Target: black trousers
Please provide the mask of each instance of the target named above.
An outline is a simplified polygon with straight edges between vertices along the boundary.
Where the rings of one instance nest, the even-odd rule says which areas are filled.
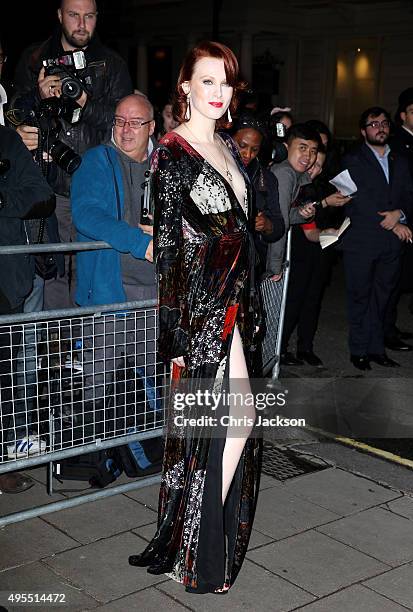
[[[319,244],[311,243],[303,236],[307,244],[293,240],[292,248],[291,265],[284,322],[281,352],[283,353],[287,351],[290,338],[297,325],[297,351],[312,351],[314,339],[317,330],[323,294],[330,277],[332,266],[336,256],[335,252],[331,250],[321,251]],[[301,228],[296,228],[301,232]]]
[[[390,297],[396,286],[400,274],[401,264],[401,251],[391,250],[374,253],[344,250],[343,258],[346,280],[349,333],[349,343],[350,353],[354,355],[362,355],[370,353],[384,354],[384,316]]]
[[[409,292],[413,290],[412,286],[413,268],[413,247],[411,244],[403,245],[403,248],[401,254],[401,266],[399,275],[396,286],[391,295],[386,309],[384,323],[384,334],[386,339],[391,340],[395,340],[398,338],[397,327],[398,305],[401,296],[404,291]]]

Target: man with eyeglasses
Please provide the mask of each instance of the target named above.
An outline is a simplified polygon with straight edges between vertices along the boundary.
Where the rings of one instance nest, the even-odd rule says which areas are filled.
[[[388,143],[390,132],[390,117],[388,112],[380,107],[371,107],[362,113],[359,124],[362,140],[360,147],[343,157],[343,168],[348,170],[358,189],[346,208],[352,223],[341,239],[346,280],[348,309],[350,361],[360,370],[369,370],[372,362],[384,367],[395,367],[400,365],[386,355],[384,340],[384,315],[390,297],[397,283],[400,272],[403,246],[412,239],[412,233],[406,222],[412,210],[413,200],[413,185],[407,162],[404,158],[391,152]]]
[[[75,301],[81,306],[121,302],[126,299],[149,299],[156,296],[154,269],[152,263],[152,252],[151,227],[142,227],[140,223],[141,205],[145,175],[150,166],[150,159],[154,149],[154,143],[151,138],[155,125],[152,106],[144,94],[133,94],[120,101],[115,110],[111,138],[108,143],[89,150],[83,155],[82,163],[72,178],[72,204],[73,218],[79,240],[103,240],[111,244],[113,251],[86,251],[77,253],[78,278]]]
[[[84,251],[77,254],[77,275],[76,302],[81,306],[116,303],[156,298],[155,270],[153,264],[152,226],[140,223],[142,204],[151,157],[156,146],[152,137],[155,127],[153,107],[144,94],[133,94],[120,101],[116,108],[112,124],[112,136],[108,142],[86,152],[79,168],[73,176],[71,196],[73,217],[79,241],[106,241],[112,246],[111,250]],[[95,328],[93,354],[85,355],[84,363],[85,381],[85,399],[89,401],[103,398],[107,381],[111,379],[117,364],[113,338],[103,350],[104,334],[110,333],[107,324],[100,334]],[[142,342],[137,350],[137,343],[128,334],[127,342],[123,340],[124,349],[128,354],[131,350],[144,353],[149,345]]]
[[[15,77],[15,84],[17,93],[11,106],[19,106],[18,101],[23,100],[26,108],[28,104],[39,105],[44,101],[61,97],[61,79],[57,73],[46,76],[42,61],[48,59],[55,59],[68,52],[84,50],[87,67],[79,71],[84,85],[78,98],[73,102],[73,114],[60,116],[62,127],[58,135],[59,140],[81,155],[88,149],[105,141],[108,136],[115,106],[119,100],[133,91],[130,78],[126,64],[120,56],[100,42],[95,30],[97,21],[97,8],[95,0],[61,0],[60,7],[57,12],[59,25],[49,39],[42,43],[34,45],[25,50],[18,64]],[[73,231],[69,196],[71,176],[57,165],[55,169],[55,178],[51,182],[57,197],[56,212],[58,217],[60,238],[62,242],[70,242],[73,238]],[[73,306],[69,283],[69,256],[65,256],[65,274],[45,283],[44,296],[44,309],[63,308]],[[17,130],[28,149],[34,152],[38,148],[39,140],[38,128],[22,124]],[[70,281],[73,288],[74,279]]]

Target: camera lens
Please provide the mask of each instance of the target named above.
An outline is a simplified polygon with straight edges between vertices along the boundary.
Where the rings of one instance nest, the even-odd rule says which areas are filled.
[[[83,90],[80,83],[76,80],[71,77],[67,76],[61,79],[61,88],[62,96],[75,100],[77,100],[81,95]]]
[[[81,157],[77,154],[69,147],[65,144],[58,140],[50,147],[50,154],[54,162],[65,171],[69,174],[72,174],[80,166],[81,162]]]

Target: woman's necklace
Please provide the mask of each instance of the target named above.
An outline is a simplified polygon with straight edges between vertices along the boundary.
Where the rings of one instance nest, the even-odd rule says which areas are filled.
[[[233,181],[233,177],[228,167],[227,160],[222,147],[221,139],[218,136],[218,143],[224,160],[225,168],[225,174],[228,180],[232,183]],[[187,123],[183,123],[184,126],[195,140],[194,141],[195,145],[196,144],[202,145],[197,138],[190,128],[188,127]],[[220,163],[218,165],[223,169],[224,169],[224,165]],[[207,160],[208,162],[208,157],[206,156],[205,156]]]

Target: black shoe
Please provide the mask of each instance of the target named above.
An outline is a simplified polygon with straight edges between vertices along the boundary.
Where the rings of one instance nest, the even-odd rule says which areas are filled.
[[[397,351],[401,351],[408,352],[412,350],[413,350],[413,346],[404,342],[401,338],[393,338],[389,339],[385,339],[385,347],[390,350]]]
[[[312,366],[318,367],[322,367],[323,363],[321,359],[316,355],[315,355],[313,351],[297,351],[297,358],[304,361],[305,362]]]
[[[366,355],[351,355],[350,358],[351,363],[358,369],[363,371],[367,370],[371,370],[370,364],[369,361],[369,357]]]
[[[143,554],[139,554],[137,555],[133,555],[129,556],[128,561],[130,565],[140,567],[146,567],[150,565],[152,561],[146,558],[145,558]]]
[[[304,363],[301,359],[297,359],[292,353],[287,351],[287,352],[281,354],[280,359],[280,364],[285,366],[289,366],[304,365]]]
[[[382,354],[369,354],[368,356],[369,360],[382,366],[387,367],[398,367],[401,365],[400,364],[390,358],[384,353]]]

